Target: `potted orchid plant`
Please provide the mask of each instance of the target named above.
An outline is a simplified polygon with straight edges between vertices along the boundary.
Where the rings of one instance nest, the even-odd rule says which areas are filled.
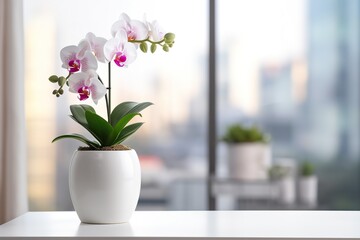
[[[157,21],[148,22],[131,19],[127,14],[122,13],[119,19],[111,27],[111,38],[107,40],[90,32],[78,44],[65,47],[59,52],[62,62],[62,67],[67,70],[67,77],[54,75],[49,77],[49,81],[58,85],[53,93],[57,98],[64,94],[64,89],[68,87],[69,92],[75,93],[80,101],[91,99],[96,105],[100,99],[105,98],[107,116],[104,118],[96,113],[95,109],[87,104],[70,105],[71,118],[87,130],[95,139],[90,139],[81,134],[75,133],[61,135],[55,138],[53,142],[63,139],[75,139],[87,145],[75,151],[70,165],[69,180],[70,195],[75,209],[81,221],[91,223],[119,223],[128,221],[136,207],[140,191],[141,176],[139,160],[135,150],[120,144],[142,126],[142,122],[128,124],[136,116],[141,116],[140,111],[153,104],[149,102],[122,102],[112,109],[111,102],[111,71],[112,65],[121,68],[126,68],[136,59],[138,49],[145,53],[149,51],[153,53],[159,48],[166,52],[173,46],[175,35],[162,30]],[[108,81],[107,86],[97,72],[98,62],[108,64]]]
[[[128,137],[137,131],[143,123],[136,123],[127,125],[132,118],[136,116],[141,116],[140,111],[153,104],[149,102],[140,103],[132,102],[125,102],[121,103],[112,110],[111,103],[111,62],[113,61],[117,67],[121,68],[126,67],[136,59],[138,47],[144,53],[148,52],[148,45],[150,45],[150,50],[153,54],[159,46],[166,52],[173,46],[175,35],[172,33],[164,33],[159,25],[157,21],[143,23],[137,20],[132,20],[124,12],[118,21],[115,22],[111,28],[112,38],[108,40],[101,37],[97,37],[91,32],[86,35],[85,39],[81,40],[77,46],[73,45],[63,48],[60,53],[63,68],[67,69],[68,73],[67,77],[53,75],[49,77],[50,81],[59,85],[52,93],[59,98],[64,92],[64,87],[68,86],[70,92],[78,94],[78,100],[84,101],[91,97],[96,105],[101,98],[105,97],[107,114],[107,120],[98,115],[92,106],[85,104],[71,105],[70,108],[71,113],[70,117],[86,129],[90,134],[94,136],[95,140],[91,140],[80,134],[67,134],[56,137],[53,142],[61,139],[68,138],[76,139],[88,145],[89,149],[99,149],[113,147],[121,143]],[[98,66],[98,62],[104,63],[108,63],[108,85],[106,88],[103,81],[96,71]]]

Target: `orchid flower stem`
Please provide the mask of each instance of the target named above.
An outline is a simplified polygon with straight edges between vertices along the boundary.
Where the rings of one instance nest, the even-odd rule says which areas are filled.
[[[145,39],[141,40],[129,40],[129,42],[135,43],[139,43],[146,42],[146,41],[151,43],[154,44],[158,44],[162,45],[160,44],[166,40],[163,39],[159,41],[153,41],[148,38]]]
[[[109,103],[107,107],[108,107],[108,121],[111,125],[110,113],[111,115],[111,62],[109,62],[108,65],[108,89]]]
[[[110,118],[109,107],[109,103],[108,96],[109,95],[105,94],[106,107],[107,111],[108,121],[110,124]],[[99,81],[104,85],[104,84],[101,78],[100,77],[99,75],[98,77]]]

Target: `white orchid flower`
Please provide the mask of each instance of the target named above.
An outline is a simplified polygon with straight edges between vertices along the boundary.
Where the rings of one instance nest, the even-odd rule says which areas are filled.
[[[145,14],[144,16],[144,22],[149,30],[149,34],[148,35],[150,39],[157,42],[157,41],[161,41],[166,33],[162,27],[159,24],[157,20],[153,20],[152,22],[147,21],[147,18]]]
[[[85,53],[88,50],[92,52],[98,60],[99,61],[104,63],[106,62],[106,58],[105,58],[103,49],[105,44],[107,40],[106,39],[101,37],[96,37],[92,32],[88,32],[90,33],[87,33],[85,39],[81,40],[78,46],[79,46],[80,50],[78,54],[77,55],[78,57],[82,57]]]
[[[60,52],[60,57],[62,61],[63,62],[62,67],[66,69],[71,73],[74,73],[80,71],[85,72],[91,69],[96,70],[98,66],[95,56],[89,51],[88,50],[81,54],[77,54],[82,50],[77,46],[72,45],[70,46],[64,47]]]
[[[156,20],[154,20],[150,25],[149,23],[150,31],[150,38],[154,41],[161,41],[166,33]]]
[[[124,30],[120,30],[116,35],[115,37],[111,39],[106,42],[104,48],[104,52],[105,56],[108,61],[114,60],[114,61],[119,67],[123,67],[128,65],[133,62],[136,58],[137,55],[136,48],[133,44],[128,42],[127,35],[125,31]]]
[[[147,38],[148,36],[149,30],[146,25],[142,22],[138,20],[132,20],[127,14],[123,13],[120,16],[119,20],[114,23],[111,29],[111,33],[114,38],[119,30],[123,30],[126,32],[128,40],[143,40]]]
[[[78,97],[80,101],[81,101],[88,99],[91,95],[91,97],[95,104],[97,104],[99,99],[100,99],[105,96],[106,92],[106,89],[104,85],[99,81],[98,76],[96,72],[92,70],[91,70],[87,72],[79,72],[71,75],[68,80],[69,84],[69,91],[74,93],[78,93],[79,95]]]

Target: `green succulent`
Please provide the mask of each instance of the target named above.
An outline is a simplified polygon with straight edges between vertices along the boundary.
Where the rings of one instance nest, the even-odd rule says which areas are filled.
[[[246,127],[240,124],[233,124],[227,128],[226,132],[222,138],[222,142],[223,141],[230,143],[241,143],[256,142],[260,142],[265,143],[269,141],[268,137],[261,131],[255,126],[250,127]]]
[[[314,175],[314,166],[311,162],[307,161],[305,161],[301,164],[300,169],[300,175],[303,176],[310,176]]]

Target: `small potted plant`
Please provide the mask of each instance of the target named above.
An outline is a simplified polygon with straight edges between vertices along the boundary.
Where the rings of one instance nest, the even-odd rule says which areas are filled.
[[[271,166],[269,170],[269,174],[270,180],[274,183],[275,183],[278,188],[278,195],[277,199],[279,203],[289,205],[294,204],[294,203],[296,199],[296,186],[295,181],[291,173],[290,167],[280,163],[277,163],[272,166]]]
[[[242,180],[262,180],[267,178],[267,173],[270,155],[269,146],[269,137],[264,134],[259,128],[255,126],[247,127],[240,124],[233,124],[228,127],[222,139],[227,144],[228,150],[228,173],[230,178],[234,178]]]
[[[71,139],[79,141],[87,146],[80,147],[73,155],[69,171],[69,186],[71,199],[75,209],[81,221],[89,223],[120,223],[128,221],[136,207],[139,198],[141,179],[140,164],[136,151],[122,144],[126,139],[137,131],[142,126],[142,122],[131,123],[131,120],[141,116],[140,112],[153,104],[149,102],[140,103],[125,101],[112,108],[111,102],[111,71],[112,65],[118,69],[123,69],[129,66],[136,58],[139,49],[145,53],[149,50],[153,53],[160,48],[166,52],[173,46],[175,35],[162,30],[157,21],[148,22],[132,19],[124,12],[112,26],[110,31],[112,36],[108,39],[96,36],[90,32],[76,45],[71,45],[63,48],[60,52],[60,57],[62,61],[62,67],[66,69],[66,76],[51,75],[49,81],[57,85],[53,93],[57,98],[64,94],[64,89],[68,88],[69,92],[76,94],[79,101],[92,100],[96,105],[100,99],[105,99],[107,116],[100,116],[93,107],[87,104],[70,105],[70,118],[85,129],[92,138],[78,133],[65,134],[55,138],[53,142],[63,139]],[[104,63],[108,65],[108,82],[104,82],[97,72],[98,63]]]
[[[299,202],[304,205],[312,207],[316,207],[317,203],[317,188],[318,182],[317,177],[315,174],[314,166],[311,162],[307,161],[305,161],[300,164],[299,173],[299,186],[298,184],[299,190]]]

